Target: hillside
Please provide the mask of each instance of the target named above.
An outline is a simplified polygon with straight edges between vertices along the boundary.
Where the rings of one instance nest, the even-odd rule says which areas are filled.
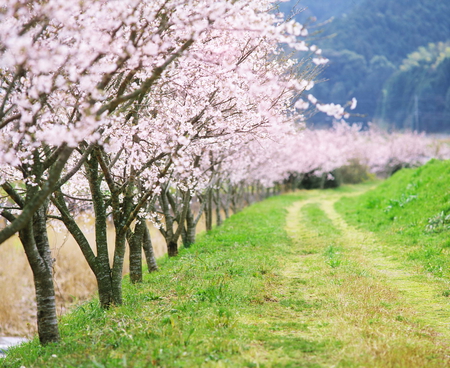
[[[438,0],[398,0],[394,2],[390,0],[364,0],[354,6],[348,14],[336,19],[330,27],[330,32],[337,35],[323,45],[336,50],[346,49],[363,56],[368,63],[377,55],[384,56],[395,65],[399,65],[408,54],[414,51],[420,46],[424,46],[431,42],[445,41],[449,37],[450,23],[450,2]]]
[[[338,203],[338,208],[350,222],[360,228],[368,229],[384,238],[391,248],[398,248],[398,257],[412,262],[425,271],[439,277],[450,278],[450,260],[449,256],[450,244],[449,238],[450,230],[450,193],[448,186],[450,179],[450,161],[441,161],[433,160],[418,169],[404,169],[398,172],[375,189],[357,198],[345,199]]]
[[[378,105],[376,114],[385,125],[401,129],[407,128],[420,131],[435,132],[450,131],[450,42],[430,43],[427,47],[421,47],[405,59],[398,70],[385,82],[382,99]]]
[[[301,6],[305,6],[309,9],[297,17],[298,21],[304,21],[306,16],[314,13],[320,21],[333,16],[333,22],[322,26],[323,34],[314,41],[324,49],[324,55],[330,59],[329,65],[321,76],[328,82],[320,84],[314,89],[314,93],[325,102],[333,102],[344,103],[353,97],[357,98],[360,103],[355,113],[366,115],[365,117],[357,116],[353,121],[370,121],[383,119],[386,123],[397,128],[412,128],[403,122],[394,122],[397,118],[396,114],[386,112],[383,106],[383,90],[396,83],[395,79],[388,81],[399,68],[408,55],[418,51],[420,47],[427,47],[429,43],[446,42],[450,36],[450,2],[435,0],[424,1],[418,0],[402,0],[396,1],[378,0],[342,1],[335,5],[333,1],[323,0],[315,2],[301,1]],[[448,121],[428,122],[435,117],[429,115],[419,116],[419,129],[436,132],[450,129]],[[429,110],[442,115],[439,105],[441,97],[432,90],[423,94],[423,103],[433,106]],[[405,116],[414,112],[414,106],[408,101],[407,105],[397,107],[404,110],[399,115]],[[320,116],[312,120],[317,123],[324,118]],[[449,76],[450,70],[445,69],[445,74]],[[296,3],[291,0],[290,5]],[[411,83],[416,83],[413,79]]]

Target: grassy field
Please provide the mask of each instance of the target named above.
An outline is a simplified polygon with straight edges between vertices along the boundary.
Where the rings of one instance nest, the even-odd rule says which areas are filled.
[[[370,184],[325,191],[300,192],[272,198],[252,206],[227,220],[223,226],[199,237],[194,247],[182,250],[178,259],[162,259],[160,272],[147,275],[142,285],[130,285],[125,278],[124,305],[107,311],[100,310],[96,300],[81,305],[61,319],[62,344],[40,347],[36,341],[12,350],[0,363],[0,367],[304,367],[450,367],[449,347],[450,291],[446,266],[446,202],[445,176],[439,185],[434,183],[450,171],[450,164],[432,162],[421,169],[403,171],[380,185]],[[442,224],[433,219],[444,210]],[[440,252],[427,252],[440,248]]]

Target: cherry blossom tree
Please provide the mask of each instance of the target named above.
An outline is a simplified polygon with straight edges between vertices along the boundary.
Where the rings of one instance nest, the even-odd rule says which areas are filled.
[[[91,185],[95,176],[92,169],[100,167],[110,190],[115,223],[120,235],[116,249],[117,268],[113,266],[113,278],[119,278],[124,237],[132,221],[156,187],[150,189],[136,206],[129,206],[126,215],[119,215],[118,195],[121,191],[108,175],[110,163],[104,156],[111,138],[108,133],[127,123],[133,124],[139,114],[144,100],[164,73],[217,19],[233,18],[235,28],[255,24],[255,30],[262,32],[269,18],[274,23],[274,16],[262,16],[264,21],[259,25],[261,8],[252,6],[252,2],[203,2],[201,7],[197,2],[175,1],[125,1],[121,2],[95,1],[72,3],[56,0],[45,2],[18,2],[9,0],[2,6],[0,15],[1,73],[0,141],[2,153],[0,160],[2,172],[1,185],[14,205],[4,207],[1,214],[11,223],[0,231],[0,243],[18,231],[35,276],[41,341],[45,343],[58,340],[54,307],[54,293],[51,278],[51,264],[45,232],[46,215],[49,195],[55,191],[54,204],[64,195],[59,189],[74,176],[83,164],[92,170],[90,174]],[[154,178],[163,177],[168,170],[160,167],[152,172]],[[76,148],[79,154],[70,167],[65,165]],[[101,183],[96,182],[92,189],[101,197]],[[133,191],[128,185],[124,193],[129,200]],[[144,168],[131,168],[131,177]],[[97,207],[97,214],[102,215],[105,209]],[[165,168],[169,167],[173,160],[168,157]],[[120,289],[115,298],[120,303]],[[105,258],[101,251],[96,257]],[[60,176],[66,166],[65,175]],[[90,252],[85,248],[85,256]],[[154,161],[163,157],[149,159]],[[60,209],[64,209],[60,200]]]
[[[331,173],[356,161],[369,171],[380,176],[386,176],[403,167],[416,167],[422,165],[432,158],[446,159],[450,157],[449,147],[447,143],[414,132],[388,133],[374,126],[364,129],[358,124],[350,125],[343,121],[337,121],[332,129],[320,130],[308,129],[298,130],[296,134],[291,134],[279,137],[278,142],[265,150],[270,158],[258,165],[257,170],[263,173],[271,173],[274,181],[276,176],[283,181],[291,179],[294,189],[298,186],[303,177],[311,175],[324,179],[334,179]]]
[[[98,281],[101,305],[121,304],[121,280],[126,237],[133,245],[148,236],[142,221],[149,203],[173,180],[179,183],[185,182],[189,171],[196,177],[196,163],[188,160],[209,151],[204,147],[221,145],[235,134],[250,135],[269,121],[281,121],[280,112],[293,90],[299,92],[306,87],[300,82],[290,82],[289,71],[293,61],[276,62],[278,42],[283,42],[297,49],[309,50],[304,41],[296,40],[306,32],[302,26],[292,21],[284,23],[269,11],[272,5],[269,1],[146,1],[130,0],[118,2],[96,0],[74,3],[57,0],[34,2],[7,0],[0,11],[1,104],[0,108],[1,184],[7,196],[1,215],[10,222],[0,233],[0,244],[18,231],[34,274],[38,307],[39,334],[42,344],[58,340],[52,277],[52,266],[45,226],[48,216],[62,221],[78,242]],[[75,221],[78,203],[94,211],[96,235],[95,254]],[[110,210],[116,233],[113,265],[109,265],[106,243],[106,222]],[[49,202],[50,194],[52,205],[59,211],[53,212]],[[137,219],[133,234],[130,225]],[[187,190],[198,184],[190,183]]]
[[[327,174],[357,156],[374,170],[384,165],[396,165],[400,162],[422,161],[428,157],[421,137],[412,135],[408,140],[417,139],[414,150],[408,150],[408,141],[340,123],[331,131],[305,130],[303,112],[312,107],[339,120],[347,116],[346,106],[322,104],[311,95],[303,96],[311,88],[319,66],[326,62],[318,48],[306,43],[307,29],[292,20],[285,21],[274,12],[272,1],[262,0],[126,0],[122,1],[92,0],[73,3],[60,0],[41,2],[6,0],[0,11],[0,182],[3,189],[0,214],[9,224],[0,231],[0,243],[18,233],[33,271],[37,297],[39,336],[43,344],[58,340],[51,258],[46,227],[48,219],[57,220],[65,226],[76,240],[97,280],[100,303],[103,308],[122,303],[121,285],[126,244],[130,247],[130,280],[137,283],[142,279],[142,248],[146,255],[150,269],[156,269],[147,223],[148,219],[158,225],[166,240],[169,256],[177,256],[180,236],[187,247],[195,241],[195,227],[203,210],[211,229],[213,207],[220,224],[220,209],[238,211],[242,206],[271,193],[290,175]],[[94,214],[95,242],[91,245],[76,220],[83,213]],[[111,218],[115,233],[113,261],[109,260],[107,229]],[[285,50],[286,46],[305,53],[305,60],[293,60]],[[368,153],[367,147],[385,147],[376,158]],[[202,204],[196,213],[192,209],[193,197]],[[354,99],[348,106],[352,109],[357,105]]]

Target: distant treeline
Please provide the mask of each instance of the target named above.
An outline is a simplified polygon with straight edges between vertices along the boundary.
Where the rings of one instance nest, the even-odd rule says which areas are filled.
[[[314,35],[314,41],[324,49],[324,55],[331,61],[320,77],[327,82],[317,84],[313,92],[321,101],[343,103],[355,96],[359,101],[356,113],[365,116],[355,116],[352,121],[365,122],[375,121],[393,129],[411,129],[430,132],[450,131],[450,41],[450,1],[434,0],[301,0],[298,8],[309,7],[306,11],[296,17],[301,22],[307,22],[307,17],[316,13],[319,23],[330,17],[335,17],[334,21],[318,26],[324,32]],[[315,116],[311,121],[316,124],[323,123],[323,116]],[[297,2],[291,0],[282,10],[286,10]]]

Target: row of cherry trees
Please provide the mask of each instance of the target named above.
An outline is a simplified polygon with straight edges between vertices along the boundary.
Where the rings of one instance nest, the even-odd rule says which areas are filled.
[[[122,303],[121,283],[126,242],[130,247],[131,281],[140,281],[142,247],[153,268],[150,237],[146,224],[148,218],[158,224],[167,242],[169,256],[176,256],[179,237],[188,245],[194,241],[195,226],[204,208],[211,227],[212,202],[221,200],[216,189],[227,187],[229,206],[236,211],[240,205],[235,198],[242,197],[248,169],[264,144],[273,139],[272,134],[292,133],[295,108],[291,103],[305,90],[311,88],[316,65],[323,63],[319,49],[306,45],[307,30],[301,25],[278,16],[271,1],[251,0],[230,1],[226,0],[126,0],[122,1],[90,0],[82,2],[6,0],[0,9],[0,180],[3,192],[1,214],[8,224],[0,232],[0,243],[18,233],[33,273],[36,291],[39,338],[43,344],[59,340],[52,273],[52,262],[46,228],[48,219],[60,221],[76,240],[97,280],[100,302],[103,308]],[[82,211],[91,211],[95,217],[95,243],[90,244],[75,220]],[[115,233],[113,261],[109,261],[107,230],[109,218],[113,222]],[[299,64],[282,52],[281,44],[305,53],[305,60]],[[194,213],[190,207],[194,194],[201,201],[200,210]]]
[[[450,147],[447,141],[430,137],[414,132],[398,132],[388,133],[375,126],[371,126],[367,129],[362,129],[361,125],[350,125],[341,120],[335,123],[333,128],[325,130],[303,130],[299,135],[287,137],[285,142],[280,145],[282,149],[276,149],[270,154],[273,160],[278,163],[273,168],[278,168],[281,181],[292,175],[299,177],[307,175],[330,176],[332,172],[355,161],[366,170],[378,176],[385,177],[404,167],[416,167],[422,165],[432,158],[441,159],[450,159]],[[267,173],[267,168],[263,166],[259,169]]]
[[[50,249],[47,234],[47,221],[58,221],[69,231],[78,244],[97,280],[100,303],[105,308],[122,303],[122,275],[126,245],[130,250],[130,280],[134,282],[142,281],[142,249],[151,271],[156,269],[147,222],[152,221],[160,230],[166,240],[169,256],[177,256],[180,239],[186,248],[195,241],[195,229],[203,213],[210,230],[214,210],[219,224],[223,213],[227,216],[253,201],[280,190],[282,181],[294,173],[328,173],[356,156],[375,169],[394,159],[410,163],[428,158],[423,137],[414,135],[396,140],[373,130],[364,133],[341,122],[333,131],[304,131],[302,111],[312,107],[339,120],[348,114],[341,105],[322,105],[312,96],[302,97],[303,92],[312,88],[318,66],[326,61],[316,47],[306,43],[307,31],[302,25],[278,16],[270,0],[125,0],[121,1],[89,0],[83,2],[7,0],[0,13],[0,183],[2,190],[0,214],[8,223],[0,232],[0,243],[18,233],[33,272],[36,292],[39,337],[43,344],[59,340]],[[95,217],[95,241],[90,243],[77,222],[78,215],[88,212]],[[107,229],[111,221],[115,232],[112,263],[108,246]],[[299,62],[285,53],[286,46],[304,52],[305,58]],[[407,152],[413,139],[416,152]],[[348,105],[354,109],[356,100]]]

